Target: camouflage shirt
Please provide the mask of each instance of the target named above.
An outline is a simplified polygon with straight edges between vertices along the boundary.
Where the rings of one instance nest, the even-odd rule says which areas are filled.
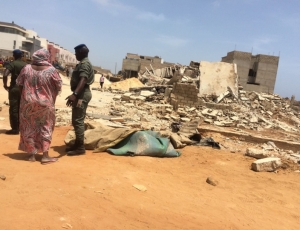
[[[81,77],[85,77],[87,80],[85,88],[89,88],[88,86],[92,84],[94,81],[94,71],[92,67],[92,65],[88,58],[85,58],[78,63],[73,71],[70,82],[71,90],[74,91],[79,83],[81,78]]]
[[[9,63],[6,65],[6,69],[8,69],[10,71],[11,75],[11,81],[10,86],[12,87],[16,85],[16,80],[20,73],[22,69],[27,63],[19,59],[18,59],[14,61]]]

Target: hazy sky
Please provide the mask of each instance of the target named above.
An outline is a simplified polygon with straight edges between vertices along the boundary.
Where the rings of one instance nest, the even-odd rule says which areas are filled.
[[[1,8],[0,21],[9,22],[13,21],[20,26],[36,31],[40,37],[46,38],[71,51],[78,44],[85,43],[90,49],[90,59],[93,64],[110,70],[114,73],[117,62],[117,71],[121,69],[122,59],[129,53],[152,56],[161,56],[165,61],[187,65],[192,61],[220,61],[222,56],[235,49],[255,54],[280,55],[279,67],[277,77],[275,92],[283,96],[296,95],[296,99],[300,100],[300,78],[299,74],[300,66],[300,0],[294,0],[157,0],[46,0],[1,0]]]

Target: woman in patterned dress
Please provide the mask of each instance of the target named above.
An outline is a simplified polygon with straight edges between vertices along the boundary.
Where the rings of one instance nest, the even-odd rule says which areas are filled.
[[[36,154],[42,152],[43,156],[41,160],[41,164],[46,164],[56,162],[58,158],[53,158],[49,157],[48,152],[51,143],[53,130],[55,125],[55,104],[56,98],[62,86],[62,81],[56,69],[49,63],[50,53],[45,49],[40,49],[32,55],[33,60],[32,64],[26,65],[22,70],[17,79],[17,84],[19,85],[21,94],[20,107],[19,114],[20,112],[20,138],[19,149],[30,154],[29,161],[34,162]]]

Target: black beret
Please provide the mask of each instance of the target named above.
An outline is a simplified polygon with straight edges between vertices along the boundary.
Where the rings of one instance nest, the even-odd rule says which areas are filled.
[[[18,49],[16,49],[12,52],[15,54],[22,54],[22,51]]]
[[[85,44],[81,44],[77,46],[73,49],[77,50],[75,49],[81,49],[82,47],[86,47],[86,45]]]

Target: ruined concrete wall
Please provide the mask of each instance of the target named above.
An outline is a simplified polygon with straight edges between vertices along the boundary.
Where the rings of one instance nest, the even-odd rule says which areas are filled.
[[[249,70],[251,67],[251,53],[245,52],[236,51],[232,51],[227,54],[227,56],[222,58],[222,62],[233,63],[235,63],[237,66],[237,72],[239,79],[239,84],[243,86],[244,88],[247,87],[248,78]]]
[[[258,55],[258,62],[256,78],[256,82],[260,84],[259,87],[261,90],[260,92],[274,93],[274,90],[276,80],[277,72],[279,61],[279,57],[274,56],[262,55]]]
[[[237,73],[236,64],[227,63],[223,62],[210,62],[200,61],[200,83],[199,92],[200,96],[205,95],[213,95],[211,94],[219,95],[227,91],[227,88],[230,87],[235,95],[238,95],[238,77]]]
[[[164,62],[162,65],[161,62],[153,62],[149,60],[141,59],[140,60],[140,71],[144,72],[146,69],[151,70],[150,63],[154,70],[155,69],[160,69],[165,67],[169,67],[175,65],[172,63],[168,63]]]
[[[138,59],[123,59],[122,69],[123,71],[126,70],[139,71],[140,63]]]
[[[198,90],[196,86],[197,85],[180,83],[175,83],[173,86],[172,94],[176,97],[172,99],[171,100],[171,105],[175,106],[177,102],[178,107],[179,106],[181,105],[184,106],[197,106],[198,104]]]
[[[259,55],[252,56],[252,53],[237,51],[233,51],[226,54],[228,55],[222,58],[222,62],[233,63],[237,63],[237,71],[239,78],[239,84],[243,86],[245,90],[250,91],[262,92],[269,93],[273,93],[275,85],[278,66],[279,61],[279,57],[259,54]],[[256,76],[250,77],[248,72],[251,68],[256,74]],[[249,84],[249,82],[256,83],[254,84]]]

